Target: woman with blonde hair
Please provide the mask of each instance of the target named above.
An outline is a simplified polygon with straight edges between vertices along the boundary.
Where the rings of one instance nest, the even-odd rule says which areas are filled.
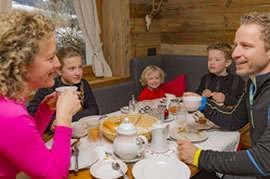
[[[51,21],[47,19],[39,13],[32,13],[19,10],[15,10],[5,14],[0,14],[0,83],[0,148],[0,178],[15,178],[18,173],[22,171],[32,178],[67,178],[69,170],[70,160],[70,141],[72,133],[72,129],[70,128],[72,117],[81,107],[77,94],[66,90],[57,100],[55,92],[43,99],[34,117],[29,115],[23,103],[31,93],[39,88],[47,88],[53,86],[56,69],[59,68],[60,64],[56,56],[56,45],[54,37],[54,26]],[[53,145],[50,152],[46,147],[41,137],[56,109],[56,125]]]

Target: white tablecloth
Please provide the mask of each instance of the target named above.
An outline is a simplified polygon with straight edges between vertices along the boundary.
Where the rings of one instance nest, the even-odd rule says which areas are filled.
[[[208,139],[207,139],[203,141],[194,143],[195,146],[202,149],[208,149],[222,151],[234,151],[237,149],[240,139],[240,135],[238,131],[229,131],[221,129],[214,129],[208,131]],[[146,158],[155,156],[156,157],[177,157],[176,147],[177,147],[176,143],[172,141],[169,141],[169,151],[163,154],[151,152],[150,147],[148,147],[145,153]],[[101,158],[105,156],[106,155],[102,154],[102,150],[106,151],[107,152],[113,152],[112,142],[105,138],[102,138],[100,145],[96,149],[99,154]],[[87,136],[83,138],[82,137],[80,142],[79,147],[90,147],[90,144],[88,140]],[[171,128],[179,126],[175,121],[169,122],[170,128]],[[123,114],[119,111],[117,111],[106,115],[109,116],[119,115]],[[188,120],[195,120],[190,116],[192,115],[188,115]]]

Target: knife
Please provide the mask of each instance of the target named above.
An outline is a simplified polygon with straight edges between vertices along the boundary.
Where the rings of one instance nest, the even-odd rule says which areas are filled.
[[[77,173],[78,171],[78,167],[79,169],[78,165],[78,161],[79,149],[76,145],[74,148],[75,160],[75,167],[74,172]]]

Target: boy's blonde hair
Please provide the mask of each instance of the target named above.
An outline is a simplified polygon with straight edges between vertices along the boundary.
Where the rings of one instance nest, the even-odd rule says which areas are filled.
[[[40,51],[39,45],[41,41],[46,40],[54,36],[55,27],[51,20],[48,19],[39,13],[35,12],[29,12],[21,10],[14,10],[7,13],[0,14],[0,28],[1,26],[0,35],[0,95],[18,102],[22,102],[27,94],[28,86],[26,79],[28,73],[26,67],[31,64],[34,58]]]
[[[231,46],[232,45],[227,44],[229,43],[222,42],[218,42],[208,45],[207,50],[208,54],[210,50],[219,50],[223,52],[224,54],[225,59],[228,60],[232,59],[232,54],[233,50]]]
[[[143,71],[141,75],[141,77],[140,81],[143,87],[144,86],[147,84],[148,77],[149,75],[150,74],[155,71],[158,71],[160,74],[160,81],[161,85],[163,83],[165,78],[165,74],[163,70],[157,66],[153,65],[150,65],[146,67]]]

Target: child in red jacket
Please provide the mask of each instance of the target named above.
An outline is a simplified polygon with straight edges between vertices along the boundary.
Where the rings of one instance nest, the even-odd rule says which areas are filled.
[[[150,65],[146,67],[143,72],[142,72],[140,81],[143,87],[144,85],[145,87],[139,96],[139,101],[147,100],[151,100],[159,98],[165,97],[165,92],[161,85],[164,82],[165,74],[162,69],[154,65]]]

